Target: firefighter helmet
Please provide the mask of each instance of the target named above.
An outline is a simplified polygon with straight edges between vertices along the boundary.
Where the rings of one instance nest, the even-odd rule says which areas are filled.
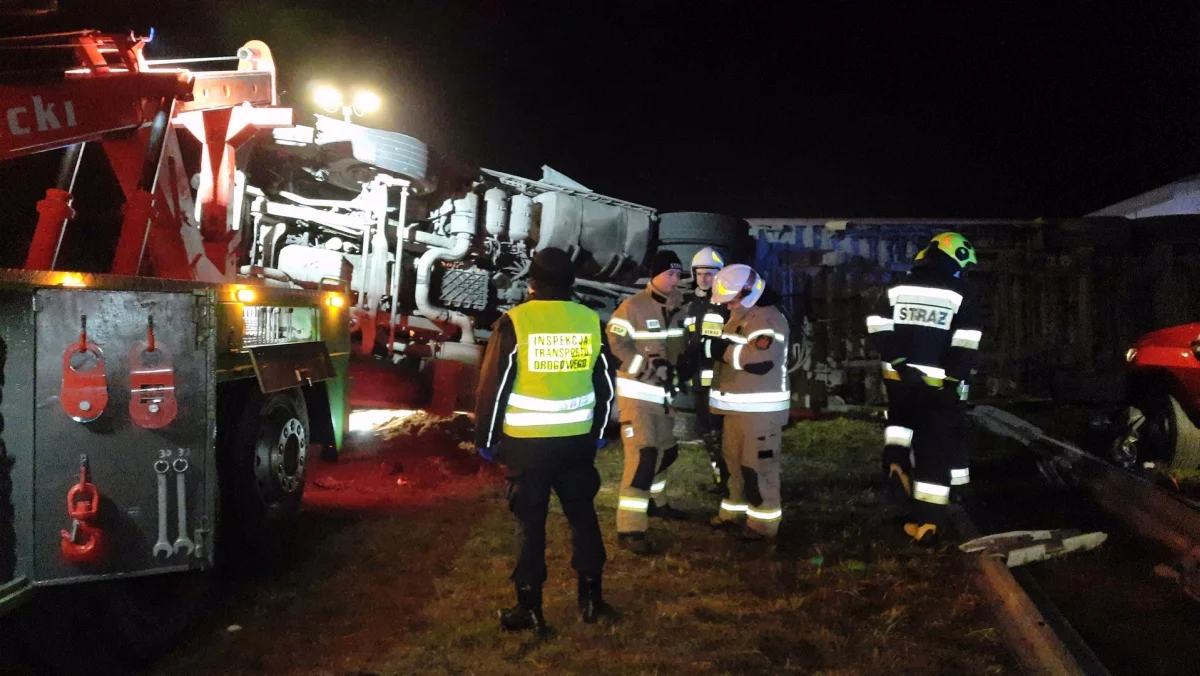
[[[719,254],[712,247],[706,247],[699,250],[692,258],[690,267],[693,271],[697,269],[706,269],[721,270],[724,266],[724,262]]]
[[[714,280],[712,295],[713,302],[723,304],[735,300],[739,300],[743,307],[752,307],[762,295],[765,288],[765,282],[758,273],[749,266],[741,264],[737,264],[724,268],[718,272]]]
[[[976,251],[972,244],[962,234],[954,232],[943,232],[933,237],[928,246],[916,254],[915,261],[921,261],[925,258],[927,253],[935,249],[943,252],[963,268],[973,264],[977,264]]]

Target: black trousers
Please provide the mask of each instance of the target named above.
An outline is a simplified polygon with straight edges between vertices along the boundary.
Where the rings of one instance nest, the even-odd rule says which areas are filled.
[[[582,456],[576,452],[558,462],[550,461],[523,468],[508,468],[507,503],[517,520],[516,536],[518,548],[518,560],[511,578],[518,586],[541,586],[548,577],[545,557],[547,513],[552,490],[558,497],[571,530],[573,554],[571,565],[580,575],[599,576],[607,559],[594,502],[602,481],[594,463],[594,453]],[[510,444],[520,444],[521,440],[509,440]],[[583,443],[595,444],[590,438]]]
[[[898,440],[906,429],[911,436],[910,444],[886,443],[883,460],[885,473],[890,463],[897,463],[911,475],[913,483],[912,519],[919,523],[944,524],[952,482],[952,470],[965,470],[969,464],[966,442],[967,423],[965,407],[951,392],[941,391],[927,385],[888,381],[888,440]]]
[[[712,414],[709,405],[710,387],[695,387],[694,392],[694,412],[697,430],[704,444],[720,486],[724,487],[728,481],[729,472],[722,451],[723,416]]]

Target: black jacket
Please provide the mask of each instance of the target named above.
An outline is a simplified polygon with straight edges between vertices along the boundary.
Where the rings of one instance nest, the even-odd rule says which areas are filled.
[[[477,448],[499,445],[500,460],[511,468],[546,466],[563,462],[565,456],[592,457],[596,451],[595,442],[603,433],[614,404],[614,389],[608,367],[614,364],[602,327],[598,329],[602,338],[601,353],[593,370],[592,381],[596,399],[590,434],[567,437],[513,439],[502,432],[504,412],[515,381],[515,369],[509,368],[517,341],[514,326],[506,313],[496,322],[484,356],[476,396],[475,419],[476,424],[475,441]],[[536,296],[536,300],[570,300],[569,290],[550,289]]]
[[[869,343],[877,350],[884,363],[918,365],[944,370],[947,377],[966,381],[977,362],[979,342],[982,336],[982,300],[976,287],[963,278],[956,262],[935,252],[932,260],[916,267],[906,276],[889,286],[879,299],[868,321]]]

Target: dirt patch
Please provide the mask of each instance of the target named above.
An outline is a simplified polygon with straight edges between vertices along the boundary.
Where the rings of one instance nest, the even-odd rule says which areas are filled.
[[[971,586],[965,560],[950,545],[929,552],[909,545],[868,483],[877,466],[879,426],[845,421],[803,423],[786,432],[785,485],[790,496],[778,546],[745,545],[702,525],[717,501],[700,490],[708,476],[707,458],[699,446],[685,445],[668,489],[673,504],[694,514],[694,523],[652,523],[652,538],[669,547],[667,555],[646,560],[616,550],[613,524],[622,453],[614,444],[600,453],[599,463],[605,482],[597,502],[610,558],[605,581],[608,599],[624,613],[620,623],[589,626],[578,623],[567,527],[557,505],[550,516],[546,613],[557,635],[547,642],[499,632],[494,613],[512,603],[513,522],[502,500],[500,472],[459,447],[462,440],[452,425],[415,421],[407,433],[365,443],[336,466],[315,466],[313,476],[334,486],[306,493],[306,534],[296,545],[294,557],[279,575],[235,582],[226,606],[151,674],[527,674],[532,673],[645,674],[999,674],[1016,672],[997,636],[983,600]]]

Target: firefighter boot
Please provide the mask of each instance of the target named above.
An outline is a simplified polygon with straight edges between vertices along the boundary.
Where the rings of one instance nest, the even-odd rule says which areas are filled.
[[[645,538],[645,533],[635,532],[631,533],[618,533],[618,547],[639,555],[650,555],[654,553],[649,541]]]
[[[518,585],[516,589],[518,604],[510,608],[499,612],[500,624],[504,630],[514,632],[532,630],[539,635],[544,636],[551,632],[546,624],[542,609],[542,591],[540,587]]]
[[[617,614],[614,608],[602,599],[602,577],[598,575],[588,575],[580,574],[578,578],[578,603],[583,623],[594,624],[602,617],[616,618]]]
[[[918,545],[930,547],[936,545],[938,541],[937,526],[929,523],[921,524],[910,522],[904,525],[904,532],[909,536],[913,538]]]
[[[650,518],[660,518],[665,520],[684,521],[690,520],[686,512],[674,508],[669,505],[657,506],[655,499],[651,498],[649,504],[647,513]]]
[[[898,506],[907,505],[911,499],[912,495],[912,489],[911,478],[899,464],[893,463],[889,467],[886,481],[888,497],[892,503]]]

